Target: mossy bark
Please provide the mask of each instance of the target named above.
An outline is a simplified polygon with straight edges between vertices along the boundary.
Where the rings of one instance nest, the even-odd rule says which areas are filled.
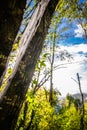
[[[24,9],[26,4],[26,0],[2,0],[0,6],[0,76],[1,76],[5,68],[5,64],[8,56],[11,50],[13,42],[16,36],[18,30],[21,23],[22,17],[23,17]]]
[[[25,96],[27,92],[29,85],[31,81],[37,60],[42,50],[42,48],[44,43],[45,37],[47,33],[53,13],[58,2],[58,0],[50,0],[50,1],[43,16],[40,24],[35,35],[32,40],[27,49],[23,58],[20,63],[18,70],[5,96],[4,97],[3,102],[1,104],[2,109],[0,111],[0,129],[3,130],[14,130],[17,119],[23,102],[25,98]]]

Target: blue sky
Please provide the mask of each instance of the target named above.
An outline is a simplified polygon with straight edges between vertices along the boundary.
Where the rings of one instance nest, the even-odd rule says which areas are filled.
[[[81,43],[87,44],[87,39],[82,37],[72,37],[68,38],[64,40],[63,40],[59,43],[67,46],[70,45],[68,46],[72,45],[83,44]]]
[[[73,56],[73,60],[68,64],[61,67],[61,69],[56,69],[58,70],[54,71],[54,87],[55,87],[61,92],[62,96],[64,96],[68,93],[75,94],[73,93],[78,93],[79,91],[78,84],[77,84],[71,79],[73,78],[77,80],[76,73],[79,73],[82,78],[81,79],[81,83],[83,92],[87,92],[87,39],[83,38],[83,34],[84,32],[80,25],[74,21],[73,23],[68,23],[68,21],[66,25],[66,22],[64,22],[68,20],[63,20],[63,23],[58,30],[59,33],[61,29],[61,28],[65,27],[67,28],[68,26],[68,30],[64,31],[66,32],[62,31],[63,36],[64,35],[69,35],[71,36],[64,39],[61,39],[58,43],[61,49],[62,50],[66,50]],[[55,65],[64,64],[68,63],[68,62],[67,58],[65,61],[58,61],[55,57]],[[25,27],[25,25],[24,27],[22,23],[21,30],[22,31],[23,31]],[[60,51],[60,50],[56,50],[56,54]],[[86,1],[84,0],[80,0],[80,2]],[[25,17],[26,15],[26,11],[24,15]],[[33,4],[32,2],[31,7]],[[28,2],[30,1],[28,0],[27,0]]]
[[[84,93],[87,93],[87,39],[83,37],[84,33],[84,31],[81,26],[81,25],[74,21],[73,23],[68,23],[67,26],[65,20],[64,20],[62,25],[57,29],[58,33],[62,32],[63,36],[66,35],[69,37],[59,38],[61,39],[57,41],[57,45],[58,44],[60,48],[61,49],[57,48],[56,49],[55,55],[58,55],[61,50],[63,51],[65,50],[69,52],[72,55],[73,59],[68,62],[68,59],[67,59],[63,61],[58,61],[60,60],[55,57],[55,61],[54,66],[60,65],[61,64],[65,64],[60,67],[60,68],[55,71],[54,70],[54,74],[53,78],[54,82],[53,81],[54,88],[56,88],[61,92],[62,96],[66,96],[67,92],[68,93],[72,94],[79,93],[79,89],[78,85],[73,79],[77,80],[77,76],[76,75],[78,72],[81,78],[81,82],[82,90]],[[64,27],[67,27],[68,25],[68,29],[65,32],[60,30]],[[49,83],[47,83],[47,86],[49,86]]]
[[[81,26],[78,24],[76,24],[76,26],[74,22],[74,29],[73,27],[72,32],[74,35],[75,36],[67,38],[64,40],[60,41],[59,45],[62,51],[63,50],[67,50],[73,57],[73,58],[70,62],[72,63],[62,66],[64,67],[55,71],[57,72],[54,72],[54,86],[56,86],[60,92],[61,92],[62,96],[66,96],[67,93],[73,94],[75,93],[79,93],[79,89],[78,84],[73,81],[72,78],[76,80],[77,80],[76,73],[79,73],[81,77],[81,81],[82,91],[85,93],[87,93],[87,39],[85,38],[83,38],[83,32]],[[55,62],[56,66],[58,64],[66,64],[68,60],[62,61],[59,62],[56,58]],[[58,53],[59,49],[58,51],[55,52]]]
[[[87,61],[87,39],[83,37],[84,33],[84,32],[80,24],[75,21],[74,21],[71,23],[67,22],[67,19],[64,19],[62,22],[64,23],[60,25],[57,31],[63,35],[67,35],[68,37],[63,39],[63,38],[64,37],[60,38],[60,42],[58,39],[58,45],[59,45],[61,49],[57,48],[56,47],[55,58],[54,66],[62,64],[66,64],[64,65],[62,65],[61,68],[54,71],[54,75],[53,77],[54,83],[53,81],[54,88],[56,88],[61,92],[62,96],[66,96],[67,93],[73,94],[75,93],[79,93],[79,89],[78,85],[74,80],[73,82],[72,78],[76,80],[77,80],[77,76],[76,75],[78,72],[81,78],[81,81],[82,91],[87,93]],[[67,59],[64,61],[59,61],[56,57],[56,56],[62,49],[62,51],[66,50],[72,55],[73,59],[68,62],[68,59]],[[60,29],[64,27],[68,29],[65,31],[64,31]],[[84,0],[80,0],[80,2],[86,1]],[[49,82],[47,82],[47,86],[49,86]],[[48,66],[49,68],[49,63]]]

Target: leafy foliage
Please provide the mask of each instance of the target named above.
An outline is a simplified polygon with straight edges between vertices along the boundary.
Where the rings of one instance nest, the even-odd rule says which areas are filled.
[[[66,104],[63,106],[58,105],[57,103],[61,103],[57,100],[56,104],[53,105],[55,106],[51,106],[49,102],[48,97],[49,92],[46,90],[48,93],[46,97],[46,95],[45,91],[43,89],[39,89],[35,95],[33,95],[33,90],[29,90],[28,94],[27,92],[27,96],[26,100],[23,105],[18,121],[17,125],[16,130],[19,129],[19,130],[24,129],[22,130],[27,130],[28,127],[31,130],[55,130],[80,130],[80,122],[81,116],[80,111],[77,111],[74,106],[75,105],[72,105],[69,107],[68,108]],[[87,128],[87,116],[85,112],[84,123],[84,130],[86,130]],[[86,105],[87,107],[87,103],[85,103],[85,110],[87,110]],[[55,97],[57,98],[56,92],[54,92]],[[56,111],[56,110],[58,110],[57,114]],[[33,115],[32,117],[32,113],[33,111]],[[22,120],[22,124],[21,122]]]

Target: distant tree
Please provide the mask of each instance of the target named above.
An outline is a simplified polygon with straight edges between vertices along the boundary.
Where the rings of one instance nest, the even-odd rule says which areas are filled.
[[[82,28],[84,32],[83,36],[87,38],[87,14],[86,16],[87,12],[87,1],[85,0],[86,1],[74,0],[71,1],[67,0],[63,0],[65,1],[61,2],[61,5],[64,7],[63,10],[60,10],[61,14],[65,11],[66,12],[64,16],[66,18],[71,22],[76,22],[78,25],[79,23]]]
[[[69,109],[72,104],[74,100],[73,96],[69,94],[67,94],[66,99],[69,101],[68,104]]]
[[[75,100],[74,98],[74,105],[77,111],[81,109],[81,103],[80,99],[76,98]]]
[[[82,127],[80,129],[84,130],[84,116],[85,112],[84,105],[84,97],[81,86],[79,73],[75,74],[77,75],[77,80],[76,80],[72,78],[77,84],[78,84],[81,97],[81,102],[79,99],[75,99],[74,102],[74,106],[75,104],[76,110],[78,110],[79,108],[81,117],[80,120],[80,125],[81,123],[80,127]]]
[[[80,119],[81,123],[81,129],[84,130],[84,116],[85,112],[84,105],[84,99],[82,90],[80,80],[79,73],[77,73],[77,77],[79,88],[79,89],[81,96],[81,121]]]

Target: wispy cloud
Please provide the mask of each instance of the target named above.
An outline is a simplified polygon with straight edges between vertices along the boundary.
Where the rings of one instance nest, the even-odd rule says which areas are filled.
[[[75,36],[76,37],[83,37],[84,33],[84,31],[81,25],[79,24],[77,24],[77,28],[74,30]]]
[[[82,78],[81,79],[81,83],[83,92],[87,92],[87,68],[85,67],[87,63],[87,56],[86,58],[85,54],[87,51],[87,45],[85,44],[78,44],[80,45],[66,46],[61,46],[62,51],[63,50],[67,50],[70,54],[71,53],[73,57],[73,59],[70,64],[66,64],[67,63],[66,61],[62,61],[58,62],[57,60],[55,61],[56,65],[59,64],[63,64],[65,63],[65,65],[62,65],[60,69],[58,69],[55,71],[54,72],[54,87],[57,87],[59,89],[63,96],[65,96],[68,92],[72,94],[75,93],[79,92],[78,84],[74,82],[72,78],[75,78],[73,79],[77,80],[76,73],[79,73]],[[80,51],[84,53],[81,54],[79,53]]]
[[[79,53],[77,52],[81,51],[85,53],[87,52],[87,45],[82,43],[82,44],[75,45],[65,46],[61,45],[61,48],[66,49],[68,52],[73,53]]]

